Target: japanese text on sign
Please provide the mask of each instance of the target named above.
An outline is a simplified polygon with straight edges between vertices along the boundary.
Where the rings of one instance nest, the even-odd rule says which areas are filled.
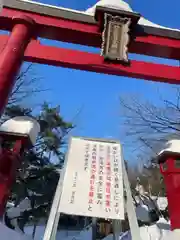
[[[72,138],[68,156],[66,170],[64,176],[64,181],[60,205],[61,212],[68,214],[114,219],[124,219],[124,204],[123,189],[122,174],[121,151],[120,143],[112,142],[114,143],[108,142],[76,138]]]

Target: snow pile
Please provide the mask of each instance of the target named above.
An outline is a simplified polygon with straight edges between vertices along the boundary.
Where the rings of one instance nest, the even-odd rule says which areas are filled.
[[[88,15],[90,15],[94,16],[95,14],[96,5],[97,6],[102,6],[119,10],[130,11],[128,12],[133,12],[133,11],[129,4],[125,2],[122,0],[100,0],[93,6],[85,11]],[[180,30],[176,29],[168,28],[154,23],[148,20],[143,17],[141,17],[138,23],[141,25],[143,25],[151,27],[160,28],[170,30],[176,31],[180,31]]]
[[[32,238],[26,236],[20,233],[18,233],[15,231],[10,229],[1,223],[0,224],[0,230],[1,236],[0,234],[0,239],[5,240],[11,240],[9,239],[18,240],[31,240]]]
[[[92,240],[92,228],[90,228],[82,231],[78,234],[74,236],[69,236],[65,238],[61,239],[63,238],[60,239],[65,240]],[[58,240],[58,238],[56,239]]]
[[[157,198],[157,197],[152,197],[153,201],[155,199],[157,199],[157,201],[156,201],[158,206],[160,210],[165,210],[168,205],[168,201],[166,197],[158,197],[158,200]]]
[[[140,231],[141,239],[144,240],[158,240],[162,239],[162,240],[166,238],[169,234],[173,234],[172,233],[170,230],[170,225],[166,220],[162,219],[160,219],[157,223],[150,226],[146,226],[140,227]],[[119,240],[132,240],[130,231],[127,231],[119,237]],[[112,234],[103,239],[104,240],[113,240],[113,236]],[[172,238],[171,238],[172,240],[174,239]]]
[[[170,225],[166,220],[162,218],[157,223],[150,226],[144,226],[140,227],[140,233],[142,240],[157,240],[161,239],[161,238],[166,236],[171,232],[170,229]],[[129,240],[133,239],[131,237],[130,231],[129,231],[125,233],[118,239],[121,240]]]
[[[13,240],[29,240],[33,238],[29,237],[27,236],[29,235],[24,234],[20,228],[19,228],[17,220],[18,217],[22,215],[20,214],[26,210],[31,209],[30,199],[26,198],[25,199],[21,201],[19,205],[15,207],[13,203],[9,203],[7,204],[8,208],[6,214],[9,219],[10,219],[10,223],[14,228],[16,230],[11,230],[11,229],[6,227],[9,231],[9,233],[6,231],[7,232],[3,232],[4,236],[3,240],[10,239],[9,235],[10,234],[13,233],[15,237],[17,235]]]
[[[12,226],[14,226],[16,231],[22,233],[22,232],[18,225],[17,218],[22,215],[20,214],[26,210],[32,209],[31,208],[30,200],[27,198],[25,198],[25,199],[21,201],[19,205],[17,206],[11,205],[13,206],[9,208],[6,213],[8,218],[10,219]]]
[[[8,217],[12,219],[17,217],[21,215],[22,212],[26,210],[31,209],[31,207],[30,200],[27,198],[25,198],[25,199],[21,201],[19,205],[15,207],[16,206],[13,206],[7,210],[7,213]]]
[[[170,223],[168,223],[165,219],[161,218],[157,223],[150,226],[146,226],[140,227],[140,231],[141,239],[144,240],[179,240],[180,238],[180,231],[179,229],[172,231],[170,231]],[[120,236],[119,240],[132,240],[131,235],[129,230],[128,232],[127,232]],[[109,238],[107,239],[103,239],[106,240],[113,240]]]
[[[152,196],[149,198],[143,198],[143,202],[152,208],[154,208],[155,204],[154,206],[155,203],[160,210],[165,210],[168,205],[168,201],[166,197],[160,197]],[[135,199],[138,204],[139,202],[139,197],[137,196],[135,196]],[[154,201],[152,202],[151,200],[150,202],[150,198]]]
[[[75,239],[79,240],[79,236],[80,232],[79,230],[57,230],[56,239],[52,239],[55,240],[67,240],[65,239],[73,240],[77,240]],[[45,231],[46,225],[38,225],[36,228],[36,230],[34,240],[43,240],[44,233]],[[28,225],[30,226],[25,226],[25,228],[24,230],[26,235],[27,235],[31,236],[33,232],[33,226],[32,226]],[[89,237],[86,238],[89,240]]]
[[[102,0],[100,1],[99,1],[92,7],[86,10],[86,13],[93,15],[95,14],[96,5],[97,6],[104,6],[110,8],[121,10],[132,12],[133,12],[133,11],[129,4],[121,0]]]
[[[8,208],[7,213],[7,215],[11,222],[12,226],[16,227],[15,228],[15,231],[12,230],[4,226],[7,229],[16,234],[16,233],[19,234],[20,237],[16,239],[16,238],[13,240],[28,240],[32,238],[27,238],[26,235],[31,235],[33,230],[33,226],[26,226],[24,230],[25,230],[25,234],[20,229],[17,222],[17,216],[18,218],[21,214],[23,212],[26,210],[31,209],[30,199],[26,198],[25,199],[21,201],[19,205],[15,207],[14,204],[8,203],[9,210]],[[87,240],[91,240],[92,238],[92,229],[90,226],[85,229],[81,231],[67,231],[65,230],[57,231],[56,239],[59,240],[59,239],[64,240],[82,240],[86,239]],[[43,238],[45,230],[45,226],[37,226],[36,230],[35,239],[36,240],[44,239]],[[1,239],[5,240],[9,240],[10,238],[8,234],[4,232],[5,236],[7,235],[8,236]]]
[[[77,230],[58,230],[56,236],[56,240],[92,240],[92,228],[89,228],[81,231]],[[47,226],[41,225],[43,226],[38,225],[40,226],[37,226],[35,235],[34,240],[42,240],[44,235],[45,227]],[[26,227],[25,228],[25,232],[27,235],[31,235],[33,231],[33,226],[28,226]],[[54,238],[53,240],[55,240]]]
[[[136,208],[136,213],[137,219],[138,219],[144,222],[150,222],[150,220],[149,209],[147,205],[138,205]]]

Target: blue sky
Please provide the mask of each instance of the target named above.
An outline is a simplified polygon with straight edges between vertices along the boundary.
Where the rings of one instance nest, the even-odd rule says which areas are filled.
[[[59,68],[41,65],[34,65],[34,71],[36,75],[42,78],[40,84],[45,88],[51,89],[45,94],[41,95],[35,100],[40,102],[45,100],[54,105],[60,104],[62,114],[66,120],[71,121],[72,119],[77,126],[73,133],[74,135],[94,137],[105,137],[118,138],[123,142],[122,134],[123,130],[121,125],[120,112],[120,108],[118,100],[119,96],[127,96],[133,94],[137,94],[159,104],[158,95],[159,88],[165,97],[174,98],[171,90],[172,87],[166,84],[161,84],[149,82],[141,80],[113,76],[68,69]],[[156,23],[174,28],[180,28],[179,18],[180,0],[175,0],[171,1],[165,0],[152,0],[148,1],[144,0],[129,0],[129,2],[135,11],[140,12],[143,16]],[[39,2],[82,10],[93,5],[97,0],[40,0]],[[168,60],[148,58],[138,56],[138,59],[142,59],[171,64],[177,64],[177,62]],[[60,46],[78,48],[80,47],[45,40],[46,43]],[[125,146],[124,151],[127,158],[132,158],[131,150]],[[94,51],[96,50],[85,47],[81,47],[82,50],[87,51]]]

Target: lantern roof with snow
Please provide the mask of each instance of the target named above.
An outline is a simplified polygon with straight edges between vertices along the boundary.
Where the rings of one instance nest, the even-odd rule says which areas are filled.
[[[177,139],[172,139],[166,142],[164,146],[159,153],[158,152],[157,158],[159,162],[164,162],[169,157],[180,157],[180,139],[176,138]]]
[[[14,137],[25,137],[29,139],[31,144],[34,145],[36,141],[37,136],[40,131],[40,126],[38,122],[34,119],[30,117],[26,116],[18,116],[5,121],[0,127],[0,135],[6,135]]]

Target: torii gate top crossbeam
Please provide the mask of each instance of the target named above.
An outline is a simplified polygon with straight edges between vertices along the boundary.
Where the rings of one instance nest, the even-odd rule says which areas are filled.
[[[35,3],[31,1],[11,0],[7,0],[4,4],[4,8],[0,17],[0,28],[6,30],[10,30],[12,26],[12,20],[13,16],[18,14],[22,14],[22,11],[26,11],[26,15],[28,15],[34,19],[38,25],[36,34],[40,37],[45,38],[62,41],[76,43],[96,47],[100,47],[101,41],[101,34],[98,26],[96,21],[95,23],[94,17],[83,12],[70,9],[60,8],[45,4]],[[162,28],[157,28],[149,26],[143,25],[138,25],[136,30],[138,35],[135,41],[131,44],[130,48],[130,52],[140,54],[175,59],[180,59],[180,31],[176,31],[168,29]]]
[[[61,18],[73,21],[83,22],[87,24],[93,24],[97,25],[97,23],[92,15],[89,15],[88,13],[81,11],[66,8],[54,6],[53,5],[45,4],[40,3],[28,0],[6,0],[4,4],[3,3],[4,7],[7,7],[18,10],[17,9],[31,12],[41,14],[45,16],[49,16],[57,18]],[[150,34],[164,37],[168,37],[178,39],[180,39],[180,30],[163,27],[158,28],[153,26],[152,24],[147,25],[147,23],[139,26],[142,29],[139,29],[140,33],[144,32],[144,34]]]
[[[33,19],[36,23],[35,30],[35,37],[40,37],[90,46],[97,47],[101,47],[101,33],[99,30],[99,26],[92,16],[79,11],[51,6],[28,1],[16,0],[7,0],[4,4],[3,9],[0,15],[0,29],[11,31],[13,24],[13,17],[20,15],[26,15]],[[51,65],[67,67],[84,70],[110,74],[140,78],[150,80],[167,82],[172,83],[180,83],[180,67],[169,66],[144,62],[132,61],[130,66],[126,67],[112,63],[108,64],[103,62],[103,58],[96,54],[82,52],[75,50],[63,49],[41,45],[37,40],[32,40],[25,53],[24,60]],[[137,36],[135,40],[131,42],[129,49],[130,53],[134,53],[166,58],[180,60],[180,31],[176,30],[143,25],[137,25],[136,32]],[[0,52],[3,48],[3,45],[6,44],[7,36],[0,37],[1,44],[0,47]]]

